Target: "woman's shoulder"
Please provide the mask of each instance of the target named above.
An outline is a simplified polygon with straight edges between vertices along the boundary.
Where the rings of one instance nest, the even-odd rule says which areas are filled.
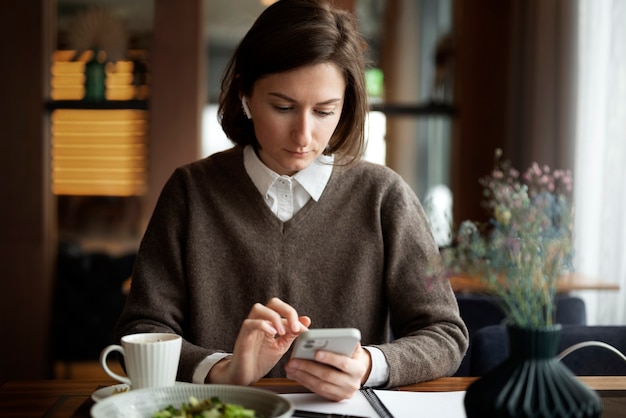
[[[178,166],[171,174],[165,186],[167,189],[191,189],[200,188],[205,190],[221,183],[232,185],[245,175],[245,170],[243,164],[242,149],[238,146],[233,148],[213,154],[204,158]]]
[[[393,205],[401,201],[414,203],[419,201],[413,189],[401,175],[388,166],[363,160],[355,164],[338,169],[336,179],[337,190],[345,192],[357,193],[370,201],[380,200],[381,204],[387,203]]]
[[[340,175],[346,179],[353,179],[362,183],[366,181],[373,184],[386,185],[404,183],[404,181],[400,175],[388,166],[364,160],[361,160],[351,165],[343,167],[341,167],[337,170]]]
[[[243,168],[243,157],[242,148],[238,146],[235,146],[229,149],[215,153],[203,158],[183,165],[177,168],[177,171],[186,172],[192,174],[205,173],[208,171],[227,172],[231,170],[235,170],[239,168]]]

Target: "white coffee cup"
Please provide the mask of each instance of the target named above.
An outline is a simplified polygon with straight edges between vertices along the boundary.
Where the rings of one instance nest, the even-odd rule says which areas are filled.
[[[124,336],[121,340],[121,345],[109,345],[101,351],[100,363],[106,373],[113,378],[129,385],[131,389],[174,386],[180,357],[182,342],[181,336],[169,333],[141,333]],[[107,362],[107,357],[113,350],[123,354],[127,377],[117,374],[109,369]]]

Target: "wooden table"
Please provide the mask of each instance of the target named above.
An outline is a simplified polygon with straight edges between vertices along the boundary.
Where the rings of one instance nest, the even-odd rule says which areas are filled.
[[[619,284],[607,282],[608,281],[588,277],[578,274],[572,273],[564,276],[557,281],[557,293],[568,293],[574,291],[590,290],[601,291],[620,291]],[[480,278],[464,276],[453,276],[449,278],[452,288],[455,293],[490,293],[489,289]]]
[[[7,418],[35,417],[40,418],[88,418],[90,409],[93,404],[90,398],[91,393],[100,387],[111,385],[118,383],[112,380],[92,380],[49,380],[27,381],[9,381],[0,387],[0,417]],[[400,388],[400,390],[417,391],[449,391],[464,390],[476,378],[466,377],[448,377]],[[626,390],[626,376],[612,376],[610,377],[580,377],[582,381],[590,387],[596,390]],[[285,379],[264,379],[256,385],[280,393],[306,392],[306,390],[291,380]]]

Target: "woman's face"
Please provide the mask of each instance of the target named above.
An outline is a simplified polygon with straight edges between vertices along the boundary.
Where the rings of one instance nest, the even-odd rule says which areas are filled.
[[[257,139],[260,145],[259,156],[263,163],[278,174],[290,176],[307,167],[324,151],[340,119],[343,106],[346,84],[343,76],[336,64],[324,63],[299,68],[291,71],[267,75],[257,80],[254,85],[252,95],[247,98]]]

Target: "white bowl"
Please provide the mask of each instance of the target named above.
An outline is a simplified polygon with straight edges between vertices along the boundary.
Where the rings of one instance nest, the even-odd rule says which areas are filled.
[[[183,403],[188,403],[191,395],[200,400],[217,396],[222,402],[242,405],[244,408],[254,409],[257,415],[264,418],[284,418],[291,417],[295,409],[293,403],[275,393],[268,390],[244,386],[208,384],[188,384],[169,387],[142,389],[133,390],[106,398],[94,405],[90,411],[93,418],[150,418],[152,414],[170,405],[180,409]]]

